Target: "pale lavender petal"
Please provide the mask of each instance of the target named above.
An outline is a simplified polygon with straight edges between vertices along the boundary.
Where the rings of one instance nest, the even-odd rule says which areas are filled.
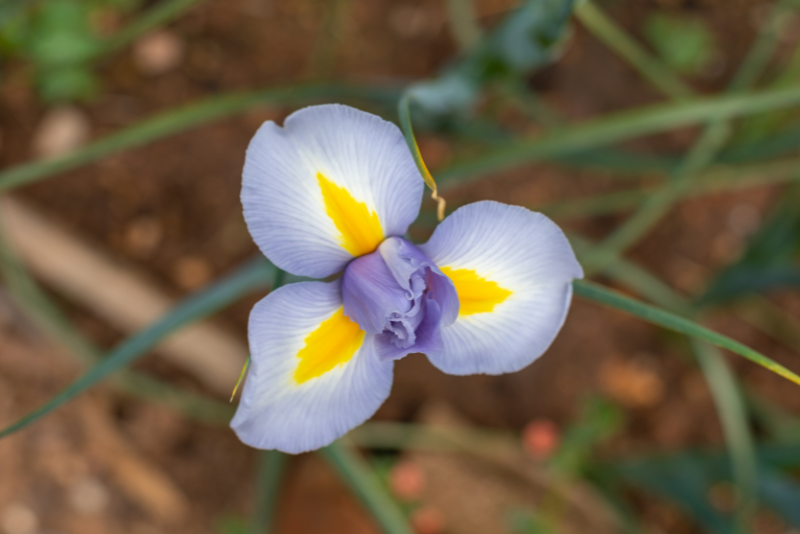
[[[293,378],[299,364],[298,352],[305,347],[308,336],[342,307],[340,282],[330,282],[304,282],[287,285],[274,291],[255,305],[250,315],[249,336],[252,363],[245,383],[241,401],[231,425],[241,440],[251,446],[263,449],[276,449],[290,453],[300,453],[327,445],[370,417],[390,394],[394,364],[378,358],[372,336],[368,335],[352,358],[319,376],[299,384]]]
[[[241,198],[246,222],[255,242],[273,263],[292,274],[320,278],[340,272],[353,257],[341,244],[341,234],[327,212],[318,179],[319,173],[377,215],[385,236],[402,235],[418,215],[424,184],[401,132],[397,126],[374,115],[337,103],[304,108],[290,115],[281,128],[270,120],[262,125],[248,147],[244,168]]]
[[[444,351],[439,355],[429,354],[432,363],[442,371],[452,374],[496,374],[516,371],[530,364],[548,348],[564,323],[572,295],[572,280],[584,276],[567,239],[559,227],[543,215],[520,207],[485,200],[459,208],[439,225],[428,242],[419,248],[442,268],[470,270],[512,293],[490,311],[459,316],[453,324],[442,328]]]

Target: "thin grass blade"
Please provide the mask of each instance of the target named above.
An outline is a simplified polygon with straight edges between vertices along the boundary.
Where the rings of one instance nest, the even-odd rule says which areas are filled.
[[[106,156],[145,144],[226,117],[242,112],[254,106],[266,104],[288,104],[307,103],[311,101],[364,100],[395,104],[400,92],[390,88],[328,84],[319,84],[281,88],[213,97],[196,103],[149,118],[61,157],[19,165],[6,170],[0,173],[0,191],[6,191],[12,188],[41,180],[55,174],[68,171]]]
[[[31,275],[6,241],[5,237],[0,230],[0,272],[11,296],[27,315],[45,332],[85,365],[95,364],[102,359],[102,351],[97,347],[78,330],[42,289]],[[118,375],[113,382],[114,386],[129,395],[170,408],[191,419],[212,424],[227,423],[234,413],[231,407],[216,400],[197,394],[179,389],[152,377],[141,374],[135,371],[127,370]]]
[[[748,424],[748,418],[738,385],[729,367],[718,349],[696,340],[692,340],[692,347],[708,384],[722,425],[727,448],[731,456],[733,478],[737,486],[736,529],[741,534],[745,534],[755,514],[758,500],[757,491],[758,475],[754,440]]]
[[[782,88],[742,94],[700,98],[674,103],[660,104],[617,113],[560,128],[551,133],[532,139],[511,143],[507,146],[488,151],[480,156],[457,163],[437,174],[438,185],[441,191],[478,176],[525,163],[560,157],[654,133],[721,119],[729,119],[800,105],[800,89],[796,87]]]
[[[249,527],[249,534],[268,534],[274,531],[273,527],[275,522],[276,508],[280,485],[281,476],[284,470],[287,458],[285,454],[275,450],[259,451],[258,462],[258,471],[256,481],[255,509]]]
[[[186,299],[160,320],[117,346],[105,359],[93,367],[69,386],[42,406],[0,432],[0,439],[25,427],[53,411],[94,385],[130,364],[153,347],[160,341],[182,327],[211,315],[250,292],[268,287],[274,275],[274,267],[264,258],[259,256],[234,274],[218,282],[209,288]]]
[[[575,294],[585,298],[626,312],[648,322],[731,351],[795,383],[800,385],[800,377],[796,374],[762,354],[728,337],[708,329],[692,321],[653,306],[637,301],[618,292],[589,281],[582,280],[573,282]]]
[[[366,462],[340,442],[338,441],[318,451],[351,489],[370,513],[385,534],[411,534],[411,531],[398,507],[380,485]]]

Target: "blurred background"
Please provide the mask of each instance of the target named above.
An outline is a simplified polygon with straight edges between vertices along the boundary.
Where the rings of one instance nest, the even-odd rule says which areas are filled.
[[[59,393],[92,365],[111,357],[124,369],[78,396],[20,432],[0,440],[0,534],[320,533],[521,534],[568,533],[797,533],[800,524],[800,388],[761,367],[577,297],[555,345],[535,364],[510,376],[444,376],[418,354],[398,361],[392,395],[370,423],[350,434],[335,452],[286,457],[249,450],[226,427],[235,405],[226,403],[247,356],[246,323],[251,306],[267,293],[275,269],[259,257],[244,224],[239,197],[244,150],[259,125],[316,102],[344,102],[397,121],[397,100],[408,91],[420,149],[451,209],[487,198],[543,211],[566,229],[590,278],[729,335],[792,369],[800,369],[800,153],[800,2],[784,0],[527,0],[0,0],[0,427],[5,428]],[[435,205],[427,196],[411,237],[423,242],[436,225]]]

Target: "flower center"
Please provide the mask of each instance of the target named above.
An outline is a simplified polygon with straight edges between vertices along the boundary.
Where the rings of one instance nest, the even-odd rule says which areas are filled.
[[[375,344],[379,357],[386,359],[398,359],[412,352],[434,353],[442,350],[440,326],[452,324],[458,314],[458,298],[452,283],[427,256],[409,242],[399,237],[390,237],[383,242],[375,252],[357,258],[348,265],[343,278],[342,287],[345,314],[357,323],[366,333],[375,335]]]

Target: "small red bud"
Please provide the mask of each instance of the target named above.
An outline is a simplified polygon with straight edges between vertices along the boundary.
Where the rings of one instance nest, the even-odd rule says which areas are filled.
[[[530,422],[524,427],[522,435],[523,446],[527,453],[539,460],[549,457],[556,449],[559,445],[560,439],[559,431],[557,427],[552,421],[545,419],[537,419]]]
[[[390,488],[393,494],[398,498],[404,500],[411,501],[419,499],[425,486],[425,477],[423,472],[418,465],[410,461],[400,461],[393,466],[390,472],[389,479]]]
[[[415,511],[411,516],[411,524],[417,534],[440,534],[444,531],[445,521],[440,511],[436,508],[429,506],[425,506]]]

